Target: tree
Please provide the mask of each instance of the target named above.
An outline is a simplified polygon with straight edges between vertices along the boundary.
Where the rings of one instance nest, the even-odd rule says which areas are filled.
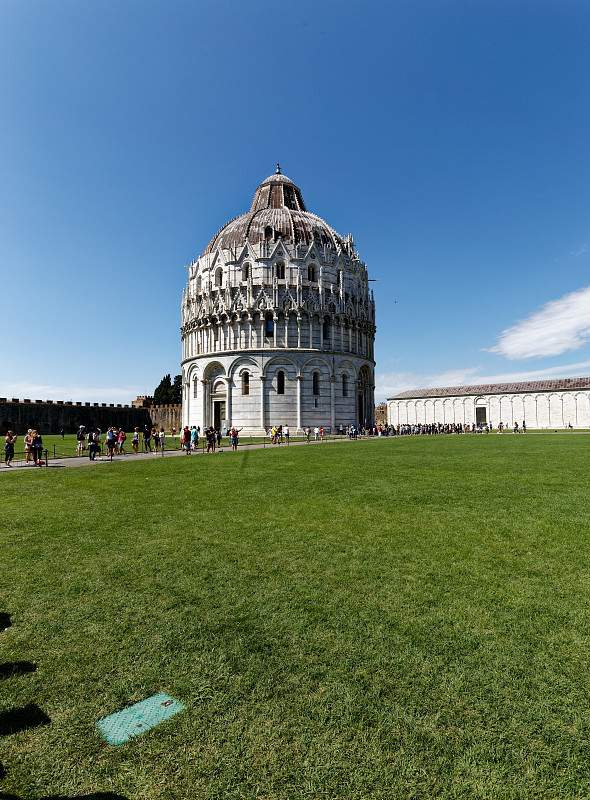
[[[161,405],[171,403],[172,387],[171,377],[170,374],[166,374],[160,382],[154,392],[154,405]]]
[[[173,385],[171,389],[171,403],[176,404],[182,404],[182,375],[176,375],[174,379]]]
[[[175,376],[173,384],[171,378],[171,374],[166,374],[154,392],[154,405],[179,404],[182,402],[182,375]]]

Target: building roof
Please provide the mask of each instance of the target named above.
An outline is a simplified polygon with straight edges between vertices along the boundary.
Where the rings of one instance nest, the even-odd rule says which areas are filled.
[[[590,389],[590,377],[578,377],[536,381],[490,384],[470,385],[450,387],[426,388],[420,388],[402,392],[387,400],[406,399],[437,398],[442,397],[493,394],[505,394]]]
[[[211,253],[218,248],[227,249],[238,247],[248,242],[255,244],[266,241],[276,241],[280,238],[288,244],[315,244],[319,247],[328,244],[336,247],[343,244],[342,237],[320,217],[307,211],[300,189],[287,177],[278,171],[264,180],[258,187],[254,195],[250,211],[231,220],[222,227],[211,240],[204,252]]]

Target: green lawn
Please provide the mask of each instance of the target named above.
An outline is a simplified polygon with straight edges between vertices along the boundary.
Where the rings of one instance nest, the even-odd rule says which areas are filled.
[[[0,738],[0,756],[7,773],[0,790],[31,800],[46,795],[69,797],[110,791],[130,800],[252,800],[442,798],[587,798],[590,794],[590,517],[588,499],[589,437],[541,434],[534,436],[410,437],[265,451],[1,475],[0,610],[11,613],[13,625],[0,635],[0,662],[35,661],[38,671],[0,681],[0,712],[35,702],[51,718],[51,724]],[[187,711],[119,749],[103,744],[94,727],[97,719],[160,690],[186,703]]]

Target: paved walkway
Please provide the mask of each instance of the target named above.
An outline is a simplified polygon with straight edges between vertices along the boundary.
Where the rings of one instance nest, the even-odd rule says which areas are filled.
[[[200,447],[197,451],[193,451],[189,457],[183,450],[167,450],[164,455],[152,453],[143,453],[114,456],[112,463],[129,463],[145,460],[167,459],[173,457],[191,458],[208,454]],[[294,441],[289,444],[273,445],[269,443],[258,443],[239,446],[238,452],[261,449],[274,450],[300,446],[320,446],[328,444],[349,441],[346,435],[338,438],[328,439],[321,441]],[[82,457],[49,458],[48,469],[67,467],[96,467],[101,464],[111,463],[110,459],[105,456],[98,457],[92,462],[87,455]],[[12,467],[7,468],[4,463],[0,464],[0,474],[25,470],[29,471],[43,469],[30,463],[26,464],[22,462],[14,463]],[[218,448],[216,452],[232,452],[230,443]],[[371,440],[384,439],[389,437],[365,437],[365,440]]]

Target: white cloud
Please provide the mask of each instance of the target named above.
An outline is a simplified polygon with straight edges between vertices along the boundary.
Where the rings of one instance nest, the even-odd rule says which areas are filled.
[[[574,250],[570,252],[570,255],[574,257],[579,257],[588,253],[589,247],[588,243],[584,243],[578,247]]]
[[[51,400],[116,403],[129,404],[139,394],[146,393],[139,387],[120,386],[114,387],[103,386],[61,385],[56,385],[15,381],[17,382],[0,382],[0,396],[9,398]]]
[[[506,383],[567,377],[580,377],[590,373],[590,360],[541,369],[533,369],[493,374],[488,374],[480,368],[460,368],[429,375],[413,373],[382,373],[376,375],[376,384],[375,393],[377,402],[382,401],[398,393],[409,389],[499,383]]]
[[[546,304],[539,310],[501,333],[496,344],[488,350],[512,359],[548,356],[554,356],[580,348],[590,340],[590,287],[585,287]]]

